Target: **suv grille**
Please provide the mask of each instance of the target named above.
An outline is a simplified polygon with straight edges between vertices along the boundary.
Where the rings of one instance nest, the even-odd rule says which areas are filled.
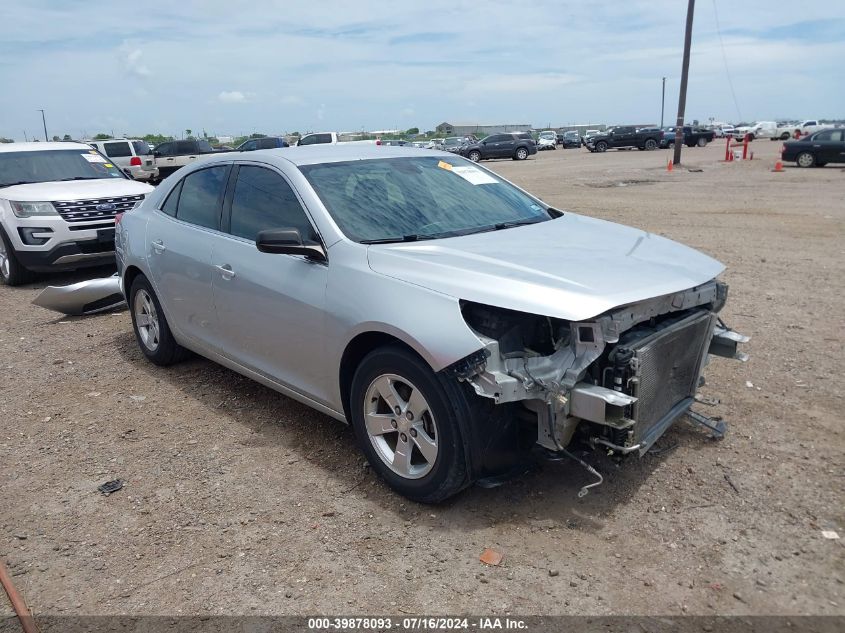
[[[642,454],[675,419],[689,408],[695,393],[704,358],[712,333],[714,315],[708,311],[701,311],[640,341],[633,349],[638,368],[638,378],[634,418],[635,422],[633,443],[643,443]]]
[[[138,202],[144,199],[144,195],[137,195],[133,196],[121,196],[98,199],[54,202],[53,204],[62,218],[69,223],[98,221],[112,219],[118,213],[128,211]]]

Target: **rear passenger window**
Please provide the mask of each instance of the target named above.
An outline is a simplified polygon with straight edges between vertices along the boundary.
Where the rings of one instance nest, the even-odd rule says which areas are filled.
[[[326,133],[322,134],[318,134],[314,136],[316,136],[316,143],[321,144],[328,144],[332,142],[332,137],[330,133]]]
[[[183,179],[176,214],[177,219],[200,226],[213,229],[218,229],[222,198],[228,172],[228,166],[217,166],[194,172]]]
[[[168,196],[164,204],[161,208],[162,211],[168,215],[175,217],[176,215],[178,201],[183,181],[180,181]]]
[[[114,142],[112,143],[104,143],[104,149],[107,156],[112,157],[128,157],[133,155],[127,142]]]
[[[268,169],[254,166],[240,166],[232,201],[230,227],[230,234],[255,241],[258,231],[267,229],[294,228],[299,230],[303,240],[315,240],[316,235],[303,209],[290,186],[280,175]]]
[[[195,141],[177,141],[175,144],[175,151],[176,155],[189,155],[198,153],[197,150],[197,146]]]

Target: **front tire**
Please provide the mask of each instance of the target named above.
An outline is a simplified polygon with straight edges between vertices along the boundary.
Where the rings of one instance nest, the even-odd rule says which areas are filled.
[[[599,152],[603,152],[607,151],[608,147],[608,144],[604,141],[600,141],[595,144],[595,151]]]
[[[514,160],[524,160],[528,158],[529,153],[527,149],[523,147],[518,147],[514,155]]]
[[[437,375],[416,354],[397,346],[378,348],[365,357],[355,372],[350,393],[350,408],[352,423],[359,445],[373,468],[396,492],[412,500],[423,503],[437,503],[457,493],[471,483],[467,468],[466,449],[459,418],[462,413],[470,411],[472,405],[457,381],[449,381]]]
[[[469,151],[468,158],[473,162],[479,162],[481,159],[481,154],[478,150],[474,150],[470,152]]]
[[[7,236],[4,229],[0,226],[0,282],[8,286],[16,286],[29,283],[35,280],[35,274],[23,266],[18,259],[11,241]]]
[[[657,141],[653,139],[647,139],[644,145],[644,149],[648,151],[653,151],[657,149],[658,145]]]
[[[697,140],[697,146],[701,148],[705,147],[708,143],[707,139],[706,139],[702,137]]]
[[[799,167],[806,167],[804,168],[812,167],[816,164],[816,160],[814,155],[809,152],[801,152],[796,158],[796,162]]]
[[[183,360],[188,354],[187,350],[181,346],[175,341],[159,301],[150,283],[143,275],[139,275],[133,282],[129,293],[128,300],[134,333],[140,349],[149,360],[158,366],[167,366]]]

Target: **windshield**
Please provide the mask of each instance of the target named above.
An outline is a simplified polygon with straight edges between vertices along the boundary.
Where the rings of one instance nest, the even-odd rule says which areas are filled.
[[[555,133],[551,132],[544,132],[539,135],[539,138],[544,139],[554,140],[557,138],[556,137]]]
[[[564,133],[564,137],[567,138],[577,138],[579,134],[575,131],[568,131]]]
[[[0,152],[0,187],[15,185],[70,180],[82,180],[112,178],[127,178],[121,170],[95,150],[73,149],[9,152]]]
[[[462,145],[465,141],[461,138],[454,137],[450,138],[446,138],[443,143],[446,146],[453,146]]]
[[[536,200],[467,160],[457,157],[446,159],[434,156],[365,160],[300,166],[301,170],[309,181],[340,228],[350,239],[360,242],[385,241],[407,241],[445,237],[508,227],[512,224],[534,223],[551,219],[549,213]]]
[[[131,142],[132,145],[135,151],[135,154],[139,156],[143,156],[151,154],[150,146],[145,142],[136,140]]]

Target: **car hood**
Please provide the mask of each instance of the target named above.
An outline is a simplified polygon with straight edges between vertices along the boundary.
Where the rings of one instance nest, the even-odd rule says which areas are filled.
[[[36,183],[0,188],[0,198],[18,201],[54,201],[105,198],[106,197],[147,194],[155,189],[150,185],[131,180],[120,178]]]
[[[525,312],[575,321],[589,319],[615,307],[681,291],[710,281],[725,269],[721,263],[689,247],[648,232],[575,214],[567,214],[552,221],[490,232],[423,242],[369,246],[368,252],[369,265],[375,272],[461,299]]]

